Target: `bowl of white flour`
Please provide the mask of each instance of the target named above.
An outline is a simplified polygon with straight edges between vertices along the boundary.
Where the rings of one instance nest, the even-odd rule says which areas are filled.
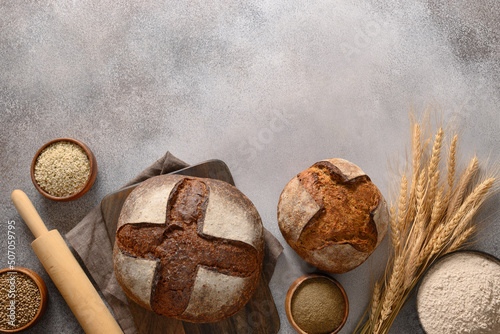
[[[417,296],[417,311],[422,326],[427,334],[466,334],[500,334],[500,261],[492,256],[478,251],[458,251],[447,255],[436,262],[425,275],[418,289]]]

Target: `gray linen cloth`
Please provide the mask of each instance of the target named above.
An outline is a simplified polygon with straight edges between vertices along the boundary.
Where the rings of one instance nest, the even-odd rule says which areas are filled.
[[[114,274],[112,254],[112,247],[101,212],[99,204],[86,216],[66,235],[66,239],[77,253],[100,290],[104,298],[110,307],[125,334],[133,334],[137,332],[128,304],[126,296],[119,285]],[[168,152],[167,153],[122,187],[124,187],[141,182],[151,177],[175,171],[190,166]],[[277,239],[268,231],[264,228],[266,245],[266,254],[264,260],[264,274],[270,280],[274,271],[276,261],[283,248]]]

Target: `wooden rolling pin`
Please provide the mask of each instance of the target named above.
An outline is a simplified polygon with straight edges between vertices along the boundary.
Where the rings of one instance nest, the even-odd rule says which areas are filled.
[[[123,333],[120,327],[108,309],[68,247],[60,234],[57,230],[48,230],[30,200],[22,190],[14,190],[11,195],[13,203],[23,219],[35,237],[31,245],[36,254],[47,272],[76,317],[86,334],[106,334]]]

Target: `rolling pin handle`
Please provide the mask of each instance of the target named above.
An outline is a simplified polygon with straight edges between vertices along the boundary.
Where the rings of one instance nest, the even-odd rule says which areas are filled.
[[[24,192],[16,188],[11,194],[11,198],[17,210],[35,237],[37,238],[49,232],[32,203]]]

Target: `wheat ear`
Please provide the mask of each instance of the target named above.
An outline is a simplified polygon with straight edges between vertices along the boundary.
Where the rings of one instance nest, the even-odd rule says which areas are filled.
[[[378,309],[380,304],[381,292],[381,282],[377,281],[374,287],[371,303],[370,322],[375,325],[378,315]]]
[[[464,201],[451,220],[448,221],[445,225],[441,225],[442,229],[440,229],[432,254],[436,254],[442,251],[444,246],[449,240],[449,238],[462,219],[463,219],[468,211],[476,204],[480,203],[484,198],[495,182],[496,178],[488,178],[478,185],[470,195],[466,197]]]
[[[419,124],[415,124],[413,127],[412,136],[412,177],[410,190],[409,194],[408,205],[408,210],[406,211],[405,224],[403,229],[406,233],[408,230],[408,226],[413,220],[416,212],[415,207],[413,204],[416,200],[416,187],[418,179],[420,173],[421,163],[423,152],[421,141],[421,130]]]
[[[468,240],[473,236],[477,229],[478,228],[474,225],[473,225],[469,227],[463,232],[460,235],[457,239],[455,239],[446,252],[447,253],[452,252],[458,250],[463,247]]]
[[[477,157],[473,157],[469,163],[469,164],[465,171],[462,175],[459,180],[456,188],[448,206],[447,213],[447,219],[450,220],[460,207],[465,198],[468,186],[475,175],[479,168],[478,161]]]
[[[428,231],[433,231],[438,223],[441,217],[441,213],[443,209],[446,205],[445,199],[443,199],[444,191],[444,184],[438,191],[434,199],[431,211],[431,217],[430,222],[428,226]]]
[[[375,327],[375,331],[380,331],[381,327],[386,319],[390,316],[394,305],[401,297],[400,290],[401,292],[404,276],[404,256],[400,255],[395,258],[392,272],[389,280],[386,286],[385,293],[381,302],[381,308],[380,317],[376,326]]]
[[[400,190],[400,194],[398,202],[397,215],[398,216],[394,215],[394,223],[391,227],[393,230],[393,234],[392,234],[395,253],[399,253],[401,246],[401,236],[404,228],[405,222],[405,216],[407,205],[408,179],[407,181],[406,175],[403,174],[401,181]],[[391,218],[391,222],[393,221]]]
[[[441,205],[442,204],[436,212],[433,212],[434,216],[433,221],[435,223],[434,226],[441,220],[447,211],[450,201],[454,188],[456,172],[456,161],[457,151],[458,135],[454,135],[451,142],[448,156],[447,169],[447,181],[448,187],[443,199],[442,195]]]
[[[455,180],[456,164],[456,153],[457,149],[458,135],[455,135],[452,139],[449,152],[449,156],[447,168],[447,173],[448,188],[450,192],[452,191],[454,184]]]

